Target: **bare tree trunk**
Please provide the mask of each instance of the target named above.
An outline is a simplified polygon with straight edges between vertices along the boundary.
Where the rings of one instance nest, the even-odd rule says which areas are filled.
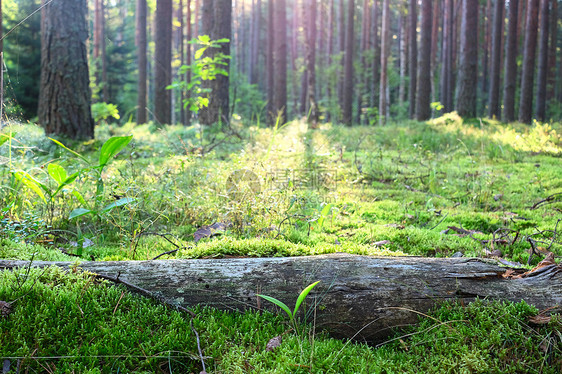
[[[417,0],[409,0],[409,28],[410,34],[409,41],[410,39],[409,58],[409,75],[410,79],[409,86],[409,115],[412,120],[415,117],[416,109],[417,76],[417,67],[418,63],[417,58],[418,54],[417,43]]]
[[[308,0],[308,17],[305,18],[307,22],[304,22],[305,27],[306,45],[306,60],[308,80],[307,84],[308,100],[308,106],[309,108],[307,116],[307,123],[313,128],[317,127],[318,119],[318,111],[315,92],[316,86],[316,75],[315,71],[316,51],[316,0]]]
[[[387,110],[388,106],[388,98],[386,93],[388,85],[388,61],[390,49],[390,17],[389,0],[383,0],[382,13],[381,45],[381,57],[380,88],[379,92],[380,96],[379,101],[379,124],[383,126],[386,122],[389,114]]]
[[[399,93],[399,104],[402,106],[406,100],[406,79],[408,63],[407,60],[407,38],[408,34],[407,9],[407,0],[403,0],[400,6],[400,45],[399,49],[400,59],[400,70]]]
[[[517,76],[517,52],[518,48],[517,37],[518,13],[518,1],[509,1],[508,18],[509,18],[506,47],[503,94],[503,121],[508,122],[513,122],[515,119],[515,96]]]
[[[192,24],[191,0],[186,0],[187,5],[186,10],[186,21],[187,27],[186,34],[186,38],[188,42],[186,48],[186,63],[189,67],[192,62],[191,48],[191,44],[189,42],[193,37]],[[192,114],[190,110],[186,110],[185,113],[185,120],[184,125],[187,126],[191,125]],[[184,78],[186,82],[190,82],[192,77],[190,69],[188,69],[185,74]],[[186,91],[185,95],[185,99],[189,99],[191,93]]]
[[[335,0],[330,0],[329,4],[328,17],[329,17],[328,24],[327,49],[327,65],[330,69],[332,67],[333,59],[332,59],[334,51],[334,40],[335,18]],[[332,86],[333,82],[331,79],[327,79],[327,89],[326,93],[329,107],[334,106],[333,103],[334,87],[337,87],[337,79],[334,86]],[[331,108],[327,110],[326,117],[327,120],[332,120],[332,112]]]
[[[558,0],[552,0],[551,11],[550,10],[551,17],[549,25],[550,27],[550,46],[548,60],[548,79],[547,96],[547,100],[555,99],[555,89],[557,81],[556,71],[557,49],[558,21]]]
[[[540,5],[540,36],[539,55],[538,66],[537,87],[536,118],[541,122],[545,120],[546,114],[546,96],[548,72],[548,50],[549,28],[549,0],[541,0]]]
[[[172,38],[172,0],[159,0],[157,3],[155,23],[156,30],[155,33],[154,80],[154,114],[156,122],[162,125],[171,123],[171,92],[166,88],[171,84],[172,76],[171,60]]]
[[[493,23],[492,20],[492,0],[487,0],[485,8],[482,4],[483,10],[483,17],[482,17],[484,24],[484,43],[482,63],[482,92],[483,96],[488,93],[489,89],[489,71],[490,61],[489,57],[491,49],[492,32],[491,28]]]
[[[275,27],[274,42],[275,47],[274,58],[275,69],[274,98],[274,111],[276,116],[280,114],[280,124],[283,124],[287,122],[287,28],[286,5],[286,0],[277,0],[275,10],[276,10],[276,14],[274,22]]]
[[[416,120],[421,121],[429,119],[431,115],[430,101],[431,99],[431,75],[430,71],[432,24],[432,0],[421,0],[421,30],[420,47],[418,53],[417,86],[416,105]]]
[[[431,91],[431,95],[430,100],[433,102],[437,101],[436,98],[435,76],[436,66],[436,59],[438,47],[439,31],[441,4],[441,0],[433,0],[432,23],[431,45],[430,62],[430,73]]]
[[[42,8],[41,35],[41,68],[40,91],[38,110],[38,121],[45,129],[46,134],[64,135],[76,139],[91,139],[94,135],[94,124],[91,113],[91,97],[86,44],[88,38],[87,9],[87,0],[57,0]]]
[[[519,122],[530,124],[532,117],[533,89],[536,50],[537,34],[538,14],[539,0],[528,0],[527,13],[526,17],[524,50],[523,55],[524,56],[522,70],[521,90],[519,112]]]
[[[440,91],[440,101],[444,108],[445,113],[452,111],[452,83],[453,79],[452,74],[452,52],[453,30],[453,0],[444,0],[443,32],[442,61]]]
[[[456,106],[458,114],[463,117],[472,118],[476,116],[477,76],[478,53],[477,48],[478,4],[478,0],[463,0],[462,5],[461,37],[460,54],[459,69],[457,89],[457,101]]]
[[[268,7],[268,38],[266,59],[267,81],[267,122],[269,126],[274,126],[276,118],[274,102],[274,86],[275,82],[274,77],[275,73],[274,68],[274,28],[275,30],[274,21],[274,2],[269,0]]]
[[[136,38],[138,54],[138,87],[137,110],[137,124],[143,124],[147,122],[147,5],[146,0],[137,0],[136,19]]]
[[[335,254],[331,255],[284,258],[263,258],[96,262],[82,262],[78,268],[109,278],[139,287],[161,300],[190,308],[203,305],[228,310],[268,309],[275,310],[274,306],[257,297],[258,292],[278,299],[293,306],[302,288],[316,281],[321,281],[308,296],[302,310],[315,310],[315,325],[320,329],[327,329],[335,338],[349,338],[372,343],[380,341],[392,333],[392,328],[418,323],[418,316],[444,301],[456,300],[466,304],[477,298],[518,302],[523,300],[541,310],[549,309],[549,313],[560,313],[562,301],[562,267],[550,265],[517,279],[505,279],[506,268],[472,259],[458,259],[403,257],[375,257]],[[40,267],[55,265],[67,270],[73,266],[72,262],[46,262],[34,261],[31,266]],[[29,266],[27,261],[0,261],[0,270]]]
[[[345,33],[346,39],[344,62],[343,102],[343,117],[342,122],[348,126],[352,126],[352,111],[353,87],[354,83],[353,79],[353,64],[354,42],[354,22],[355,0],[348,0],[348,8],[346,34]]]
[[[501,43],[503,31],[504,18],[503,14],[504,4],[504,0],[495,0],[494,9],[492,40],[492,55],[490,89],[488,107],[488,116],[491,118],[499,118],[500,114],[500,99],[499,95],[500,89],[501,51]]]

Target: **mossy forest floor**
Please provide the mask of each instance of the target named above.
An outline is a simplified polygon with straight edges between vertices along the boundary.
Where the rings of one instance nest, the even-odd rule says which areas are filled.
[[[230,127],[203,129],[198,127],[98,126],[96,140],[82,144],[60,139],[68,149],[61,148],[32,125],[16,125],[3,129],[0,139],[0,259],[50,260],[143,260],[157,258],[201,258],[311,255],[338,252],[372,255],[470,256],[494,257],[511,266],[534,266],[549,251],[562,256],[562,125],[507,126],[491,121],[464,122],[451,113],[428,123],[406,122],[380,127],[344,127],[326,124],[312,131],[300,120],[278,128],[263,128],[235,123]],[[331,339],[308,324],[295,333],[283,318],[266,313],[229,313],[201,308],[193,319],[84,274],[48,269],[0,273],[0,301],[11,302],[0,318],[0,356],[33,372],[201,372],[202,366],[194,334],[197,330],[207,372],[332,372],[336,373],[413,372],[562,372],[562,322],[556,315],[547,325],[535,326],[527,319],[539,312],[526,305],[479,301],[468,306],[446,304],[420,320],[419,325],[396,332],[396,338],[377,348]],[[97,168],[100,146],[111,136],[133,135],[133,141],[102,169]],[[265,350],[268,339],[282,335],[283,344],[272,352]],[[75,180],[59,188],[62,179],[78,172]],[[88,209],[90,214],[68,219],[78,209]],[[530,250],[537,252],[528,264]]]

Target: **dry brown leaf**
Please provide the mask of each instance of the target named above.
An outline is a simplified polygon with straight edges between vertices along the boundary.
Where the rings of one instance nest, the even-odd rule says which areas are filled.
[[[551,319],[551,316],[537,315],[535,316],[528,317],[528,321],[531,323],[539,325],[546,324],[550,323]]]
[[[220,222],[218,222],[211,225],[201,227],[193,234],[195,243],[204,238],[211,237],[220,234],[224,232],[226,228],[228,228],[229,224]]]
[[[386,245],[391,244],[392,243],[388,240],[381,240],[383,241],[379,241],[372,243],[373,246],[380,247]]]
[[[4,301],[0,301],[0,317],[8,317],[12,310],[12,304]]]
[[[277,336],[269,340],[266,346],[266,351],[272,352],[273,351],[281,345],[282,341],[282,336]]]

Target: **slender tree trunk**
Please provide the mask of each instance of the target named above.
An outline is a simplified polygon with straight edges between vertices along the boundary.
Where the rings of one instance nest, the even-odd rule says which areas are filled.
[[[354,42],[354,22],[355,0],[348,0],[347,28],[346,35],[344,74],[343,105],[343,123],[348,126],[352,126],[352,106],[354,78],[353,77],[353,64]]]
[[[210,81],[209,106],[200,110],[200,122],[204,125],[212,125],[218,123],[228,123],[230,114],[229,87],[229,76],[221,75],[217,75],[216,79]],[[232,20],[232,0],[204,0],[204,8],[208,8],[208,2],[210,2],[211,9],[206,11],[213,13],[204,16],[209,16],[212,18],[205,21],[203,29],[208,31],[212,40],[227,39],[232,40],[232,34],[231,26]],[[219,53],[225,56],[229,56],[231,42],[221,44],[219,48],[215,48],[214,53]],[[227,59],[226,65],[222,67],[228,73],[231,65]]]
[[[250,77],[250,84],[258,84],[258,71],[260,39],[261,27],[261,0],[258,0],[252,8],[253,10],[253,33],[251,53],[251,69],[249,79]]]
[[[508,15],[508,28],[506,46],[503,93],[503,122],[513,122],[515,119],[515,96],[517,76],[517,59],[518,41],[517,37],[518,15],[518,6],[519,2],[517,0],[509,2]]]
[[[378,103],[379,99],[379,91],[378,87],[380,78],[380,51],[379,32],[378,34],[379,26],[379,13],[380,13],[378,4],[379,0],[373,0],[373,3],[371,15],[372,18],[371,23],[371,32],[372,36],[371,41],[371,46],[370,48],[373,52],[373,64],[371,70],[372,74],[371,83],[371,107],[375,108]]]
[[[298,48],[299,44],[299,29],[300,15],[303,10],[299,6],[299,0],[293,0],[292,13],[292,27],[290,28],[291,52],[291,71],[292,69],[291,79],[293,106],[295,112],[305,112],[302,108],[305,104],[305,91],[306,89],[304,79],[304,75],[306,74],[306,70],[302,73],[300,90],[299,92],[298,77],[298,70],[296,64],[296,62],[299,56]]]
[[[444,0],[443,32],[442,60],[440,90],[440,101],[444,108],[444,112],[447,113],[452,110],[452,83],[453,79],[452,74],[452,54],[453,24],[453,0]]]
[[[417,79],[418,52],[417,45],[417,0],[409,0],[409,28],[410,34],[409,41],[410,39],[409,58],[409,74],[410,78],[409,87],[409,115],[411,119],[415,118],[416,108]]]
[[[307,119],[309,125],[313,128],[317,127],[318,119],[318,111],[315,92],[316,80],[315,68],[316,48],[316,0],[306,0],[308,3],[308,15],[307,20],[305,23],[305,33],[307,42],[306,45],[306,59],[308,78],[308,89],[307,87],[308,95],[308,103],[309,109]]]
[[[381,63],[379,99],[379,121],[380,125],[384,125],[389,114],[387,110],[388,106],[388,98],[386,94],[388,85],[388,61],[390,49],[390,17],[389,0],[383,0],[382,13],[381,45]]]
[[[186,34],[186,40],[189,42],[193,36],[192,23],[191,0],[186,0],[186,23],[187,27]],[[191,43],[186,43],[186,65],[190,66],[192,62],[191,47]],[[184,125],[188,127],[191,123],[192,114],[190,110],[185,110],[185,120]],[[185,74],[184,78],[186,82],[190,82],[192,77],[190,68],[188,69]],[[189,99],[191,94],[190,92],[185,92],[185,99]]]
[[[200,34],[200,14],[201,6],[200,4],[201,0],[194,0],[194,10],[193,17],[194,15],[193,26],[193,37],[196,38],[201,35]]]
[[[180,67],[185,65],[185,37],[184,32],[185,28],[184,9],[184,4],[183,0],[179,0],[178,14],[179,22],[180,26],[178,32],[178,37],[180,60]],[[180,123],[184,126],[186,122],[185,113],[185,109],[183,104],[185,97],[183,90],[180,93]]]
[[[437,91],[435,85],[436,59],[438,47],[439,29],[440,20],[441,0],[433,0],[432,23],[431,47],[430,60],[430,74],[431,92],[431,96],[430,100],[434,102],[437,101],[436,98]]]
[[[550,31],[550,45],[548,60],[548,79],[547,96],[547,100],[555,99],[555,89],[557,80],[556,71],[557,49],[558,21],[558,0],[552,0],[551,10],[550,12],[551,18],[549,23]]]
[[[304,45],[303,58],[305,62],[305,68],[301,76],[300,89],[300,114],[301,116],[306,114],[308,109],[308,70],[306,62],[306,58],[307,29],[306,25],[307,19],[307,13],[306,8],[310,5],[305,2],[308,0],[301,0],[302,7],[298,7],[296,3],[294,9],[295,16],[294,18],[301,22],[295,22],[296,26],[295,30],[295,34],[297,34],[296,30],[303,30],[303,34],[300,38],[296,37],[294,39],[299,39]]]
[[[138,59],[138,87],[137,110],[137,124],[143,124],[147,122],[147,5],[146,0],[137,0],[136,19],[136,36]]]
[[[274,67],[274,32],[275,28],[274,21],[274,2],[269,0],[268,7],[268,38],[266,59],[267,81],[267,123],[272,127],[275,123],[276,118],[274,100],[274,86],[275,82],[274,78],[275,74]]]
[[[107,71],[106,43],[105,40],[105,19],[104,0],[95,0],[94,5],[94,27],[93,54],[95,67],[96,84],[101,94],[99,99],[103,102],[107,102],[109,99],[108,94]]]
[[[537,88],[536,117],[538,121],[544,122],[546,115],[546,96],[548,73],[548,50],[549,28],[549,0],[541,0],[540,5],[540,35],[539,56],[538,65]]]
[[[4,64],[3,51],[3,15],[2,0],[0,0],[0,130],[3,126],[2,120],[3,122],[4,91],[4,75],[3,68]]]
[[[417,86],[416,105],[416,120],[421,121],[429,119],[431,115],[430,101],[431,99],[431,75],[430,71],[432,24],[432,0],[421,0],[421,30],[420,47],[418,53]]]
[[[162,125],[171,123],[171,92],[166,87],[170,85],[172,77],[171,62],[172,36],[172,0],[159,0],[157,3],[155,23],[156,29],[155,33],[154,80],[155,84],[154,93],[154,116],[158,124]]]
[[[345,104],[344,94],[345,76],[345,44],[346,40],[345,38],[346,34],[345,21],[344,0],[339,0],[338,28],[339,36],[339,43],[340,63],[341,67],[339,76],[338,87],[338,95],[340,106],[343,113]],[[353,2],[356,0],[348,0]]]
[[[57,0],[42,8],[41,31],[41,67],[40,90],[38,109],[38,121],[45,129],[46,134],[64,135],[76,139],[91,139],[94,135],[94,124],[91,113],[91,97],[86,44],[88,37],[87,10],[87,0]]]
[[[274,111],[276,115],[280,115],[280,124],[283,124],[287,122],[287,28],[286,5],[285,0],[277,0],[275,10],[276,10],[274,23],[275,27],[274,42],[275,47],[274,58],[275,63],[274,104]]]
[[[521,89],[519,112],[519,122],[530,124],[532,117],[533,87],[535,64],[537,33],[538,16],[539,0],[528,0],[525,30],[525,40],[524,44]]]
[[[482,63],[482,93],[488,93],[489,85],[489,70],[490,62],[489,58],[491,47],[492,21],[492,0],[487,0],[486,5],[483,12],[484,16],[483,19],[485,32],[484,37],[484,43]]]
[[[368,93],[367,84],[369,75],[368,70],[366,55],[370,42],[370,35],[371,9],[369,5],[370,1],[368,0],[363,0],[363,7],[361,28],[360,49],[361,61],[360,59],[361,67],[360,75],[357,79],[357,100],[356,119],[356,123],[361,123],[362,112],[364,105],[364,99]]]
[[[400,59],[400,71],[399,92],[399,96],[398,100],[401,107],[406,100],[406,79],[408,63],[407,60],[407,37],[408,32],[407,11],[406,13],[407,5],[407,0],[403,0],[400,6],[400,45],[399,49]]]
[[[329,4],[328,17],[329,17],[328,24],[327,49],[327,66],[331,69],[333,64],[334,44],[335,15],[335,0],[329,0]],[[337,78],[334,83],[333,79],[326,79],[327,87],[327,91],[326,93],[329,107],[335,107],[334,103],[337,101],[333,99],[334,91],[337,91]],[[331,110],[327,110],[326,116],[328,120],[332,120],[333,109]]]
[[[500,88],[501,52],[501,42],[503,31],[504,18],[503,14],[504,4],[504,0],[495,0],[494,8],[492,50],[492,63],[488,109],[489,110],[488,115],[491,118],[499,118],[500,114],[500,100],[499,96]]]
[[[462,10],[460,52],[459,70],[456,96],[457,100],[456,106],[458,114],[462,117],[472,118],[476,116],[477,78],[477,67],[478,57],[477,48],[478,4],[478,0],[463,0],[462,5]]]

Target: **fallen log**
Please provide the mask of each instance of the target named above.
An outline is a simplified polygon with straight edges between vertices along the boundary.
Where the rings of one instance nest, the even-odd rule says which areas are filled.
[[[561,313],[562,297],[562,266],[549,265],[527,275],[523,278],[508,279],[503,276],[507,269],[494,263],[468,258],[374,257],[343,254],[282,258],[251,258],[104,262],[83,262],[78,266],[84,270],[112,278],[116,278],[149,291],[158,297],[188,308],[198,305],[205,305],[221,309],[243,310],[252,309],[273,309],[274,305],[255,296],[260,293],[277,298],[291,307],[302,289],[316,280],[323,281],[307,296],[308,311],[316,304],[315,321],[317,328],[325,328],[336,338],[350,338],[370,342],[379,341],[391,332],[391,328],[418,322],[418,312],[425,313],[439,301],[458,300],[467,303],[478,297],[518,302],[524,300],[541,310],[549,308],[552,313]],[[29,262],[0,260],[0,270],[28,266]],[[31,266],[40,267],[54,265],[67,268],[75,265],[70,262],[48,262],[34,261]]]

